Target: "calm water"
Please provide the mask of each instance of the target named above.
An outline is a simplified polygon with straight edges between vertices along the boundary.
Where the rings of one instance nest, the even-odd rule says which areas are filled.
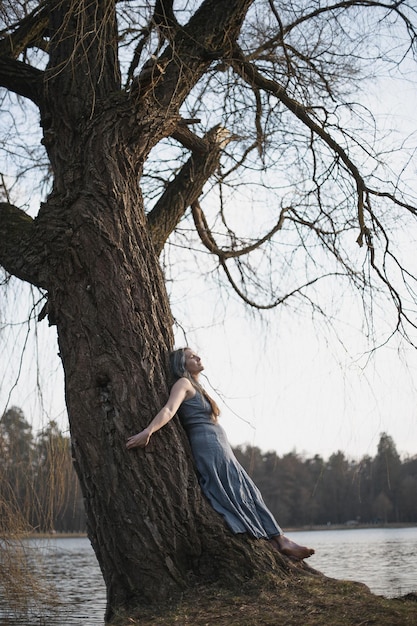
[[[417,527],[396,529],[365,529],[329,530],[288,533],[296,541],[315,548],[317,553],[308,560],[312,567],[333,578],[364,582],[374,593],[388,597],[394,597],[417,591]],[[37,555],[41,555],[44,574],[51,586],[54,585],[60,602],[55,609],[32,610],[29,614],[19,616],[12,613],[0,598],[0,626],[103,626],[103,617],[105,609],[105,591],[101,574],[87,538],[29,540],[29,549],[34,548]]]
[[[365,583],[373,593],[387,597],[398,597],[412,592],[417,593],[417,527],[411,528],[390,528],[335,530],[328,530],[294,533],[294,539],[302,544],[314,547],[317,553],[307,560],[311,566],[330,577],[347,580],[352,580]]]

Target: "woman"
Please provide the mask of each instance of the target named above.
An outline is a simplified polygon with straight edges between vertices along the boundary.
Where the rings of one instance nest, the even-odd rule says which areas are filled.
[[[199,377],[204,368],[200,357],[189,348],[182,348],[171,353],[171,369],[175,380],[168,401],[146,428],[128,439],[126,448],[144,447],[148,444],[151,436],[171,420],[177,412],[188,436],[203,492],[214,509],[221,514],[233,533],[248,533],[255,537],[269,540],[272,546],[280,552],[294,559],[301,560],[312,555],[315,551],[297,544],[286,537],[265,504],[259,490],[236,459],[223,429],[217,422],[220,411],[216,404],[199,383]]]

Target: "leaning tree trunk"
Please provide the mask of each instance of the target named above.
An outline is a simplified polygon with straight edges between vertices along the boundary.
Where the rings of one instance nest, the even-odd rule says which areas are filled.
[[[57,160],[55,168],[56,188],[37,219],[37,227],[48,250],[48,276],[49,318],[57,327],[60,353],[65,373],[65,388],[75,463],[85,499],[89,535],[102,570],[108,593],[107,619],[122,609],[130,610],[155,601],[159,603],[176,596],[190,584],[221,578],[230,583],[242,580],[275,563],[273,555],[260,551],[257,542],[234,539],[224,527],[221,519],[202,497],[190,459],[185,435],[175,420],[155,436],[147,450],[125,451],[126,438],[146,426],[168,397],[166,357],[172,345],[172,319],[160,267],[148,233],[142,199],[138,190],[138,167],[120,140],[121,128],[128,124],[120,106],[117,113],[109,109],[83,132],[71,137],[71,148],[64,145],[64,133],[57,135],[53,151],[76,155],[76,164],[84,163],[84,169]],[[144,147],[155,136],[157,125],[154,120],[146,120],[141,129]]]
[[[282,573],[284,559],[262,547],[264,543],[233,537],[201,495],[183,431],[175,419],[153,438],[147,450],[126,451],[126,438],[146,426],[168,396],[166,358],[173,342],[172,318],[157,255],[149,233],[158,229],[147,222],[139,186],[143,163],[152,147],[163,137],[175,133],[179,108],[165,103],[163,96],[134,100],[120,88],[116,51],[117,35],[110,0],[84,4],[82,20],[78,21],[77,3],[57,2],[50,14],[51,37],[48,50],[50,58],[39,102],[44,139],[54,177],[54,188],[32,225],[28,217],[10,206],[1,205],[0,224],[6,247],[0,254],[4,268],[48,290],[48,320],[57,327],[60,354],[65,374],[65,389],[74,457],[85,500],[89,535],[102,570],[108,593],[107,620],[122,609],[129,610],[175,597],[192,584],[222,578],[227,585],[252,577],[268,568]],[[196,56],[191,55],[182,72],[191,72]],[[26,261],[11,258],[20,238],[19,251]],[[196,187],[188,200],[196,198]]]

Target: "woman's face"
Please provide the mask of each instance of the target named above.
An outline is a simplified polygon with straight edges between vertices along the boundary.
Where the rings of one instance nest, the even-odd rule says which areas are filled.
[[[199,373],[205,369],[200,358],[196,353],[191,350],[188,347],[185,351],[185,366],[188,372],[193,376],[198,376]]]

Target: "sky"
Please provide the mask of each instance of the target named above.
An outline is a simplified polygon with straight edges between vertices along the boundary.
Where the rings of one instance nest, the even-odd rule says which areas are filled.
[[[251,444],[265,451],[275,451],[280,455],[292,452],[308,457],[318,454],[326,458],[341,449],[349,458],[358,459],[366,455],[375,455],[381,432],[391,435],[401,456],[417,455],[417,349],[397,340],[372,352],[359,327],[342,323],[336,324],[338,335],[321,320],[314,322],[306,316],[297,317],[291,311],[275,311],[264,325],[237,306],[232,312],[228,306],[226,316],[210,326],[201,315],[202,323],[185,337],[179,329],[176,335],[177,346],[188,345],[197,351],[203,360],[207,379],[202,382],[218,398],[222,410],[221,421],[233,446]]]
[[[417,455],[417,350],[396,340],[372,353],[358,326],[341,322],[337,324],[338,335],[320,320],[313,322],[310,318],[285,310],[274,310],[264,322],[250,314],[243,306],[232,300],[221,306],[217,297],[200,282],[192,291],[195,297],[178,298],[172,305],[178,324],[175,331],[176,347],[188,345],[198,352],[205,366],[202,383],[220,404],[221,422],[233,446],[258,446],[263,452],[274,451],[280,456],[293,451],[307,458],[318,454],[326,459],[340,449],[349,458],[359,460],[365,455],[375,456],[382,431],[391,436],[402,458]],[[25,288],[21,286],[20,292],[8,304],[16,311],[20,310],[15,326],[2,330],[0,411],[11,405],[19,405],[36,432],[51,419],[56,419],[64,432],[68,429],[63,392],[63,374],[57,351],[55,328],[48,328],[46,320],[30,331],[24,322],[26,309],[22,305]],[[20,360],[23,343],[26,347],[24,358]]]
[[[293,452],[309,457],[318,454],[326,458],[340,450],[353,459],[376,454],[380,434],[384,432],[392,437],[402,457],[417,455],[417,350],[398,337],[370,352],[372,345],[363,334],[360,308],[347,301],[332,329],[322,320],[296,314],[283,307],[264,315],[263,321],[246,310],[232,298],[224,301],[217,295],[212,285],[197,279],[185,290],[175,292],[171,304],[176,321],[175,332],[176,347],[188,345],[201,354],[205,367],[203,383],[219,402],[222,411],[221,421],[233,445],[254,445],[265,451],[275,451],[280,455]],[[0,320],[14,319],[13,326],[0,327],[0,414],[12,404],[21,407],[36,431],[52,419],[57,420],[64,431],[68,429],[63,390],[63,377],[54,328],[48,328],[46,319],[37,326],[32,322],[27,325],[27,302],[32,296],[29,286],[18,284],[14,290],[1,295]],[[408,133],[415,132],[416,88],[402,78],[395,89],[392,82],[379,82],[379,89],[369,94],[377,116],[377,98],[394,119],[392,123]],[[414,260],[417,233],[407,232],[409,254]]]

